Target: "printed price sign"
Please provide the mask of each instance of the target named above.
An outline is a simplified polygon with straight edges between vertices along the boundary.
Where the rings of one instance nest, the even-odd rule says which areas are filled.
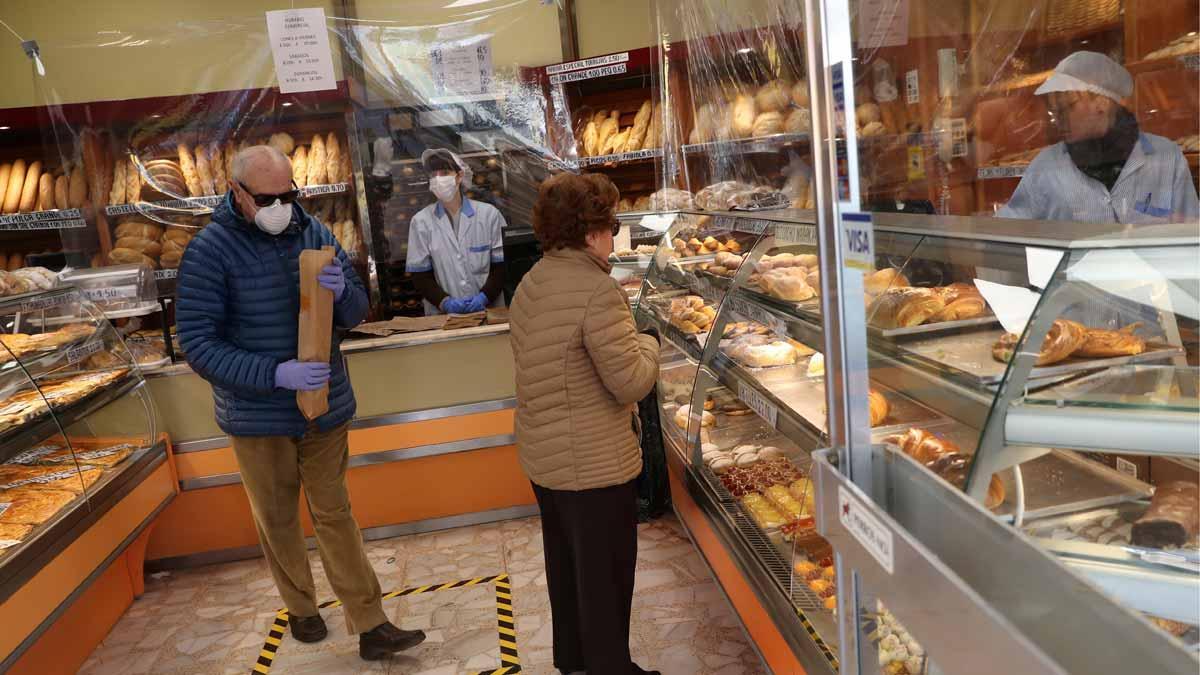
[[[126,286],[120,286],[89,288],[83,289],[80,291],[85,297],[94,302],[102,302],[138,297],[138,290],[136,286],[128,285]]]
[[[770,221],[744,218],[737,218],[735,224],[731,229],[735,231],[751,234],[761,234],[767,231],[771,225]]]
[[[1015,166],[985,167],[977,170],[977,177],[980,179],[987,179],[1022,177],[1025,174],[1026,166],[1017,165]]]
[[[99,341],[95,341],[90,343],[75,347],[67,351],[67,359],[69,363],[77,363],[102,350],[103,343]]]
[[[599,66],[628,62],[630,57],[629,51],[621,53],[594,57],[587,59],[565,63],[552,65],[546,67],[546,73],[551,75],[575,70],[588,69]]]
[[[22,452],[8,460],[8,464],[31,465],[36,464],[39,460],[48,455],[61,449],[54,445],[43,445]]]
[[[738,382],[738,398],[774,428],[777,426],[778,408],[757,390],[743,381]]]
[[[284,94],[336,89],[337,83],[334,72],[324,8],[317,7],[271,11],[266,12],[267,26],[280,92]]]
[[[157,270],[153,273],[156,280],[166,280],[178,278],[178,269],[166,269],[162,270]]]
[[[744,318],[762,324],[777,334],[783,336],[788,334],[786,323],[773,313],[757,305],[742,298],[730,298],[728,301],[732,310]]]
[[[301,189],[301,197],[308,197],[320,195],[341,193],[347,190],[348,184],[343,182],[343,183],[328,184],[322,185],[307,186]]]
[[[627,63],[620,63],[614,65],[595,68],[585,70],[552,75],[549,78],[552,85],[610,76],[627,72]]]
[[[774,235],[778,244],[798,244],[811,245],[815,246],[817,242],[816,230],[815,226],[803,224],[779,223],[775,225]]]
[[[919,81],[919,71],[916,69],[907,71],[905,78],[905,83],[906,103],[910,105],[919,103],[920,98]]]
[[[73,470],[65,470],[40,476],[14,481],[4,485],[0,485],[0,490],[7,490],[26,485],[39,484],[46,484],[72,477],[77,475]]]
[[[62,294],[32,298],[21,303],[21,311],[24,313],[40,311],[68,304],[77,301],[78,297],[76,293],[72,292]]]
[[[843,263],[847,267],[857,269],[867,272],[873,271],[875,259],[874,248],[873,225],[871,215],[866,213],[849,212],[841,214]]]
[[[859,500],[843,487],[838,487],[838,516],[841,524],[889,574],[894,574],[894,544],[892,532]]]
[[[75,455],[81,460],[86,461],[99,459],[113,455],[128,449],[131,450],[135,447],[127,443],[105,448],[82,452]]]

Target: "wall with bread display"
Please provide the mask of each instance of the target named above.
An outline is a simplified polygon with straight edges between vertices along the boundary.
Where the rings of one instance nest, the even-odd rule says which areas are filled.
[[[293,7],[295,3],[278,0],[208,0],[199,3],[174,0],[110,0],[55,2],[36,0],[6,0],[0,8],[0,17],[25,40],[37,40],[48,74],[35,85],[32,69],[16,38],[6,32],[1,39],[5,47],[0,50],[0,72],[6,73],[5,86],[0,88],[0,109],[44,105],[48,102],[71,103],[145,98],[275,86],[274,66],[268,43],[264,12]],[[307,7],[324,7],[331,26],[337,1],[317,0],[303,4]],[[340,52],[332,38],[335,74],[341,77]]]

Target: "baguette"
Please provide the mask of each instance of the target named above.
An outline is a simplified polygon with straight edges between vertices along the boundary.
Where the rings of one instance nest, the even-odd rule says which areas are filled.
[[[603,155],[615,154],[623,152],[627,140],[633,128],[626,128],[624,131],[610,136],[600,154]]]
[[[40,179],[41,175],[41,161],[34,161],[28,167],[22,188],[19,205],[19,211],[22,213],[32,212],[36,205]]]
[[[214,194],[223,194],[227,189],[227,174],[225,170],[225,163],[221,151],[220,145],[215,143],[206,146],[209,156],[209,162]]]
[[[340,182],[350,183],[353,179],[353,170],[350,158],[350,149],[348,145],[341,153]]]
[[[114,163],[112,185],[110,190],[108,203],[112,205],[120,205],[126,203],[126,174],[128,163],[122,159],[118,158]]]
[[[661,146],[661,131],[662,127],[661,110],[660,105],[656,103],[652,106],[650,127],[643,142],[642,149],[647,150],[657,148]]]
[[[27,165],[23,159],[18,159],[12,164],[8,179],[2,206],[2,210],[4,214],[11,214],[17,212],[20,204],[24,180],[27,170]]]
[[[327,134],[324,147],[326,156],[325,162],[326,172],[326,181],[331,184],[339,183],[345,179],[341,175],[341,156],[342,152],[337,136],[332,131]]]
[[[314,135],[310,144],[307,171],[307,185],[317,185],[326,183],[326,159],[327,155],[324,140],[320,134]]]
[[[600,125],[596,156],[606,154],[605,149],[611,147],[609,141],[612,136],[618,133],[619,121],[619,111],[614,110]]]
[[[184,178],[188,192],[190,197],[197,197],[204,196],[204,189],[199,177],[195,163],[191,152],[186,145],[181,143],[177,145],[177,151],[179,166]]]
[[[627,140],[622,151],[629,152],[640,150],[642,147],[649,130],[653,108],[651,101],[647,100],[641,106],[636,114],[634,123]]]
[[[128,161],[128,165],[126,169],[125,192],[125,198],[128,203],[133,204],[140,201],[140,196],[143,180],[138,164],[131,154]]]
[[[12,173],[13,165],[10,163],[6,163],[0,166],[0,212],[2,210],[7,190],[9,179]]]
[[[82,164],[76,164],[71,169],[69,178],[68,195],[68,205],[72,208],[81,208],[86,204],[88,197],[88,183],[86,174]]]
[[[293,180],[298,188],[304,189],[307,185],[308,165],[308,155],[305,146],[299,146],[295,150],[291,158],[293,176]]]
[[[36,211],[46,211],[55,209],[55,201],[54,197],[55,181],[53,174],[49,172],[44,172],[39,179],[36,204]]]
[[[66,209],[70,208],[69,189],[69,177],[65,174],[59,176],[55,179],[54,194],[55,209]]]
[[[211,196],[216,194],[215,192],[212,173],[207,151],[204,145],[197,145],[194,149],[194,158],[197,177],[199,181],[201,190],[205,196]]]
[[[113,179],[112,172],[113,164],[110,158],[110,153],[106,137],[101,133],[88,127],[81,134],[83,164],[88,184],[87,192],[88,198],[94,202],[96,206],[102,206],[101,202],[109,196]],[[105,246],[111,245],[106,228],[101,228],[101,243]]]

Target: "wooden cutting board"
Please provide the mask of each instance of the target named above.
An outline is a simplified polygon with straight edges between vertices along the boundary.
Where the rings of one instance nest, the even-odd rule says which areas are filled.
[[[332,292],[320,286],[317,279],[322,268],[334,261],[335,247],[326,246],[319,250],[303,250],[300,256],[300,309],[297,360],[309,362],[329,362],[331,352],[333,297]],[[307,420],[313,420],[328,411],[328,384],[317,390],[297,392],[297,405]]]

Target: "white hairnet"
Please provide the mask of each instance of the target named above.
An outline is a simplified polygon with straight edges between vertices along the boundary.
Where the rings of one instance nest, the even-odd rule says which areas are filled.
[[[1085,91],[1107,97],[1119,103],[1131,96],[1133,91],[1133,81],[1129,72],[1122,66],[1104,54],[1088,51],[1078,51],[1066,57],[1057,65],[1049,78],[1034,93],[1038,95],[1070,91]]]
[[[469,188],[472,183],[473,172],[470,166],[453,152],[444,148],[431,148],[425,150],[421,156],[422,166],[429,172],[429,160],[435,156],[440,156],[446,158],[459,168],[463,175],[462,181],[460,186],[463,191]]]

